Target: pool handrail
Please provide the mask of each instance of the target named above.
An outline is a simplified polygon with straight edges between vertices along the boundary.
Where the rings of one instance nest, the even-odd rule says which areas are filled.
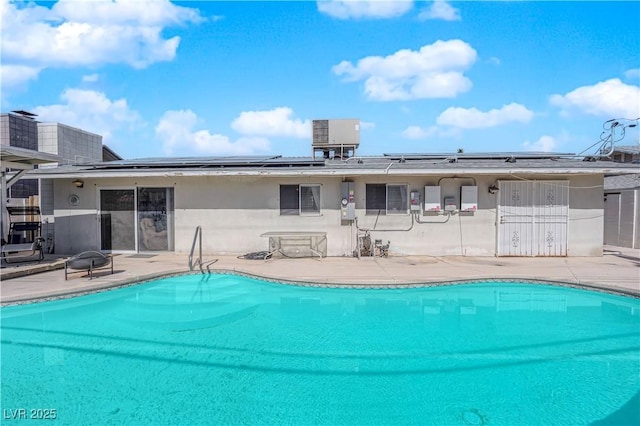
[[[200,271],[204,273],[203,269],[202,260],[202,230],[200,224],[196,228],[192,245],[188,260],[189,271],[193,271],[196,265],[199,265]],[[194,263],[193,259],[196,241],[198,241],[199,245],[198,256]]]

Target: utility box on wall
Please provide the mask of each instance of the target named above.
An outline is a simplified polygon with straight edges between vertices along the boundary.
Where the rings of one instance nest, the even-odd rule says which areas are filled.
[[[452,212],[457,210],[457,204],[454,196],[445,196],[444,199],[444,210],[447,211]]]
[[[420,192],[416,190],[414,190],[410,192],[410,211],[415,212],[419,212],[421,208],[420,199]]]
[[[441,207],[440,196],[441,198],[440,186],[425,186],[425,193],[424,210],[428,212],[437,212],[441,211]]]
[[[460,210],[466,212],[475,212],[477,209],[478,199],[478,195],[477,186],[460,186],[461,198],[461,206]]]
[[[341,203],[340,201],[341,219],[343,221],[351,221],[355,220],[355,182],[342,182],[341,185]]]

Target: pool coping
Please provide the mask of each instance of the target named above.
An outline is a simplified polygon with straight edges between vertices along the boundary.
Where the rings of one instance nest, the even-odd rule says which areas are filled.
[[[455,286],[456,285],[475,284],[491,282],[517,284],[542,284],[562,287],[596,291],[615,295],[640,299],[640,293],[635,291],[615,286],[593,283],[587,283],[578,281],[572,282],[539,278],[507,277],[484,277],[469,279],[436,280],[432,281],[424,280],[400,283],[362,283],[305,281],[257,274],[237,269],[221,268],[212,268],[208,274],[197,271],[174,270],[142,275],[109,283],[89,289],[79,289],[39,296],[33,296],[0,302],[0,307],[15,306],[66,299],[110,291],[121,288],[125,288],[165,278],[188,275],[236,275],[271,283],[307,287],[340,289],[338,288],[357,289],[404,289]]]

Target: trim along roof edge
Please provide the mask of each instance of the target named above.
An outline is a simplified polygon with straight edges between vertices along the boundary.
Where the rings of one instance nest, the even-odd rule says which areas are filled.
[[[340,177],[373,175],[380,176],[388,175],[399,176],[430,176],[453,175],[506,175],[529,174],[576,175],[602,174],[615,175],[638,173],[637,167],[603,168],[571,168],[567,167],[549,168],[471,168],[449,169],[313,169],[287,169],[267,170],[263,169],[247,170],[220,169],[212,170],[110,170],[81,170],[60,172],[56,173],[42,168],[35,173],[28,173],[31,178],[61,179],[80,178],[164,177],[234,176],[273,177],[308,176],[342,176]]]

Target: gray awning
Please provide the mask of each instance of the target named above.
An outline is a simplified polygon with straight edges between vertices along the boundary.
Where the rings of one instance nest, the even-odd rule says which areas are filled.
[[[59,162],[62,159],[57,155],[27,149],[4,145],[0,145],[0,168],[4,171],[7,169],[33,169],[34,165]]]

